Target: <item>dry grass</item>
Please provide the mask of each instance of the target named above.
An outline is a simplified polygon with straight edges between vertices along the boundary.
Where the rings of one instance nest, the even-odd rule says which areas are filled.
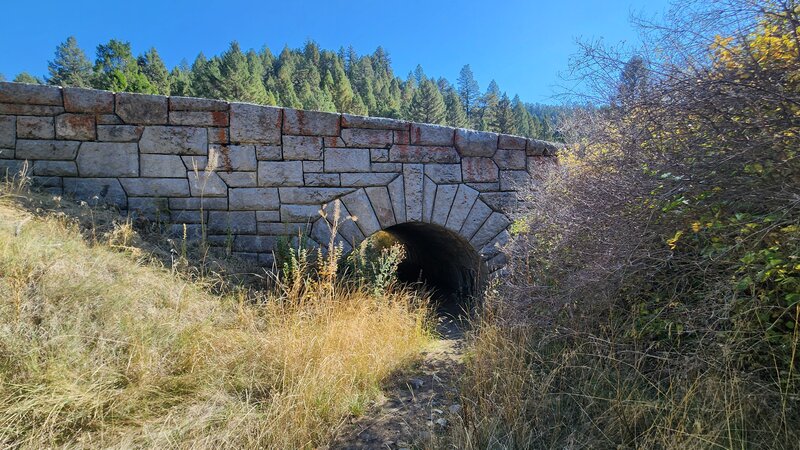
[[[424,301],[414,292],[392,288],[379,297],[363,285],[334,281],[328,286],[307,276],[302,299],[286,297],[287,288],[259,294],[235,289],[224,295],[213,294],[204,284],[132,257],[129,230],[119,229],[111,243],[90,244],[73,222],[62,217],[33,214],[19,206],[7,188],[0,198],[0,365],[0,446],[12,448],[223,448],[313,448],[323,445],[348,415],[361,412],[379,392],[381,380],[412,362],[429,339]]]

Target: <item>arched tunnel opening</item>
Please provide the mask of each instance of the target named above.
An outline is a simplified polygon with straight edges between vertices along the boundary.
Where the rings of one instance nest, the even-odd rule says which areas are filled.
[[[370,238],[386,242],[398,242],[403,244],[406,253],[405,258],[398,267],[397,277],[401,282],[421,284],[431,295],[438,314],[458,318],[468,312],[481,295],[487,276],[486,266],[478,253],[467,240],[457,234],[438,225],[416,222],[408,222],[389,227]]]

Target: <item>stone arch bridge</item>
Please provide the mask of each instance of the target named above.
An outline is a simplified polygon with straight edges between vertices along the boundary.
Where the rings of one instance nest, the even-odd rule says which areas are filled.
[[[382,229],[406,244],[409,254],[405,269],[408,277],[425,276],[444,290],[473,291],[477,279],[502,267],[505,259],[497,247],[508,238],[509,212],[515,208],[517,188],[530,180],[555,153],[555,144],[521,137],[381,118],[299,110],[195,98],[158,96],[0,82],[0,171],[18,172],[26,161],[33,183],[47,191],[115,205],[123,212],[168,221],[181,233],[185,224],[191,235],[198,236],[203,222],[211,245],[231,245],[233,253],[269,266],[279,236],[296,235],[299,229],[321,243],[329,241],[329,229],[318,212],[325,204],[330,213],[334,200],[341,199],[342,213],[358,217],[357,221],[344,223],[337,238],[349,249]]]

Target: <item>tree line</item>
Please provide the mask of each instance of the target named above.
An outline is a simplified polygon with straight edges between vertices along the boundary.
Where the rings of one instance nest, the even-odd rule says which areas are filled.
[[[389,54],[380,46],[372,54],[360,55],[351,47],[334,51],[321,49],[313,40],[298,49],[284,48],[277,57],[265,46],[259,51],[251,49],[244,52],[235,40],[224,53],[208,58],[201,52],[190,66],[186,59],[169,71],[155,47],[135,57],[129,42],[113,39],[97,47],[95,62],[91,62],[74,37],[70,37],[56,48],[54,59],[48,62],[48,76],[40,79],[23,71],[12,81],[93,88],[127,92],[183,96],[193,96],[314,110],[386,117],[505,133],[550,140],[561,140],[554,124],[562,109],[554,106],[523,103],[517,94],[512,99],[492,80],[485,91],[481,90],[468,63],[461,69],[455,84],[446,79],[429,77],[420,65],[404,79],[394,74]]]

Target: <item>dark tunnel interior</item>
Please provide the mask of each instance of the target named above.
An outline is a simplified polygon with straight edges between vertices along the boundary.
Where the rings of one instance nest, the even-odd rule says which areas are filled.
[[[474,301],[478,299],[487,276],[486,266],[469,242],[460,236],[438,225],[416,222],[410,222],[393,226],[383,230],[405,246],[406,256],[398,268],[398,277],[400,281],[409,283],[420,282],[431,292],[439,313],[455,316],[460,315],[469,310]]]

